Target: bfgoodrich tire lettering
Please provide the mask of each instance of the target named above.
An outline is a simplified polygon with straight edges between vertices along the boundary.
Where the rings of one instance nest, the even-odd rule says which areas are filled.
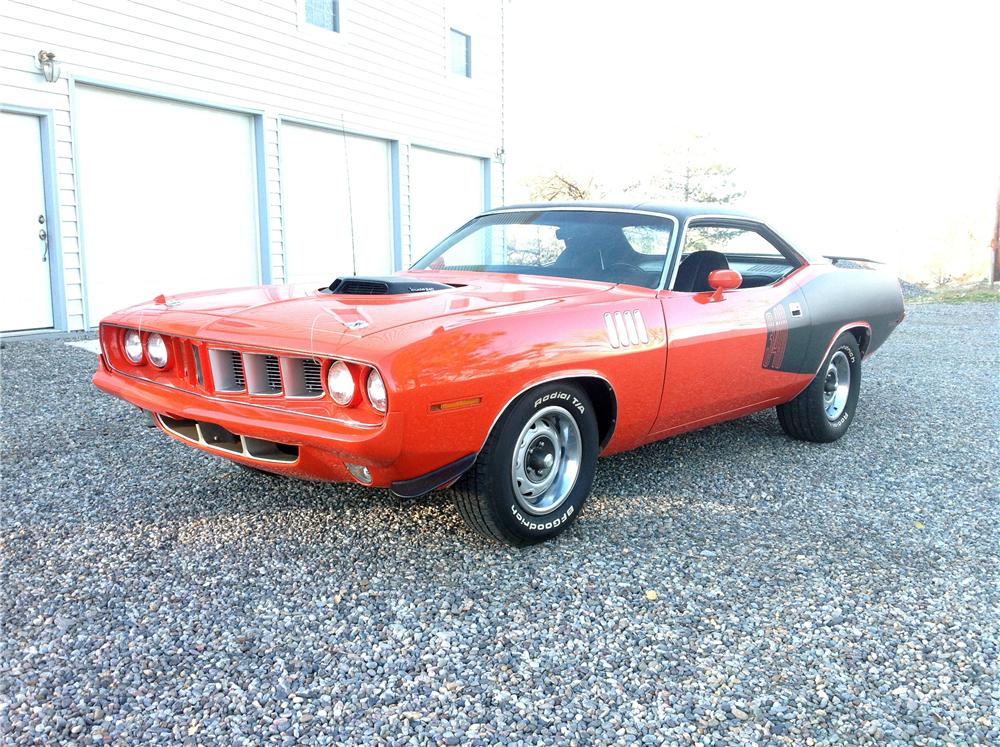
[[[854,418],[861,384],[861,357],[857,341],[852,333],[847,332],[838,337],[811,384],[793,400],[776,408],[779,422],[785,432],[798,439],[816,442],[831,442],[843,437]]]
[[[532,544],[551,538],[563,531],[576,519],[591,489],[598,450],[598,429],[592,405],[582,389],[570,383],[553,383],[538,387],[520,396],[508,409],[494,427],[474,466],[453,489],[455,505],[470,528],[487,537],[516,546]]]

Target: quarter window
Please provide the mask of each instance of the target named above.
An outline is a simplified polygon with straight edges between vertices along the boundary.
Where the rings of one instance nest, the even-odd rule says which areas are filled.
[[[340,32],[340,0],[304,0],[305,19],[308,24],[316,26],[335,32]]]
[[[455,29],[450,29],[450,68],[452,73],[465,77],[471,77],[471,37]]]
[[[800,265],[800,261],[792,253],[784,251],[761,232],[753,229],[719,223],[689,225],[685,233],[683,251],[672,289],[687,292],[700,292],[708,290],[707,275],[711,270],[727,268],[738,271],[743,279],[739,289],[765,286],[776,282]],[[702,252],[710,254],[699,256],[695,256]]]

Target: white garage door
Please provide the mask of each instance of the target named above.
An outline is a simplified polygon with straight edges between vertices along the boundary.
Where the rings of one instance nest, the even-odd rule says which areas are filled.
[[[483,159],[421,148],[412,147],[410,157],[411,232],[412,261],[416,261],[447,235],[484,209],[484,182]]]
[[[387,141],[303,126],[284,124],[281,130],[281,172],[286,250],[286,277],[289,282],[306,282],[326,286],[338,276],[356,274],[389,274],[393,269],[391,178],[389,145]]]
[[[158,294],[255,284],[259,277],[259,264],[252,118],[246,115],[79,85],[76,98],[75,130],[80,166],[80,198],[85,244],[87,294],[90,324],[95,325],[105,314],[125,306],[150,299]]]

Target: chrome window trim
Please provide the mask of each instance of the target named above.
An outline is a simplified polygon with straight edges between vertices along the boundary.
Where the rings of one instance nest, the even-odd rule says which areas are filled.
[[[692,222],[696,223],[703,220],[727,222],[737,229],[740,223],[760,228],[778,238],[781,243],[790,251],[799,262],[798,266],[794,267],[791,272],[774,282],[779,282],[803,266],[811,264],[809,260],[798,251],[772,227],[764,221],[755,218],[722,214],[715,214],[707,213],[688,217],[685,221],[680,233],[676,256],[672,258],[674,265],[670,273],[669,282],[662,286],[661,290],[672,290],[679,267],[681,253],[688,228]],[[768,240],[766,235],[762,234],[762,238]],[[772,287],[773,283],[762,287]]]

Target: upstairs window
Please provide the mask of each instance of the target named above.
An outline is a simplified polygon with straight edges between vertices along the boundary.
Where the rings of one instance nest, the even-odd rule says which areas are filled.
[[[464,77],[471,78],[471,37],[468,35],[454,29],[450,29],[450,47],[451,51],[450,68],[452,73]]]
[[[340,32],[340,0],[304,0],[305,16],[305,21],[309,24],[335,32]]]

